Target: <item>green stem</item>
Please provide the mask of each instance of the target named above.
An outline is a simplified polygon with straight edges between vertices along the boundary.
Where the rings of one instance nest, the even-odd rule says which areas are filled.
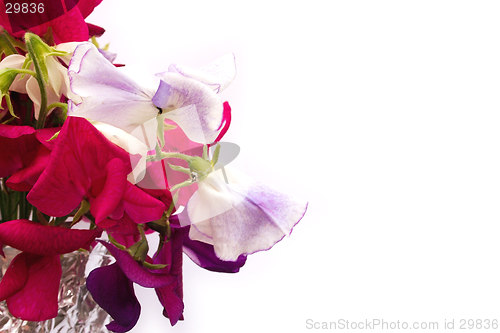
[[[156,155],[160,155],[158,156],[154,156],[152,155],[147,157],[148,160],[153,160],[155,161],[167,158],[177,158],[182,159],[189,162],[190,161],[194,158],[191,156],[180,153],[172,152],[160,152],[160,153]]]
[[[189,179],[174,186],[170,188],[170,192],[172,192],[180,188],[193,184],[193,181],[190,179]]]
[[[36,79],[38,83],[40,90],[41,98],[40,109],[37,123],[36,124],[36,129],[40,129],[44,127],[47,115],[47,94],[45,84],[42,73],[40,65],[36,54],[31,43],[27,42],[26,45],[31,58],[33,62],[34,67],[36,74]]]
[[[31,70],[26,69],[10,68],[6,68],[6,70],[13,71],[19,74],[25,74],[32,75],[30,76],[36,77],[36,72],[35,72]]]

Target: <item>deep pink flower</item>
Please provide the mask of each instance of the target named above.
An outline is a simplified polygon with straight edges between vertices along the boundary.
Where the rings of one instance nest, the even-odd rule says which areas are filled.
[[[49,162],[44,171],[27,196],[28,200],[42,212],[52,216],[64,216],[69,214],[78,207],[84,198],[90,202],[90,210],[98,225],[105,221],[110,216],[114,219],[121,219],[126,213],[135,223],[144,223],[159,219],[165,210],[165,205],[127,181],[127,176],[131,171],[130,157],[128,153],[108,140],[93,126],[85,118],[68,117],[58,137],[57,142],[51,154]]]
[[[35,129],[28,126],[13,126],[0,124],[0,177],[8,177],[25,166],[28,162],[27,159],[36,152],[37,146],[37,141],[35,135]]]
[[[56,44],[73,41],[87,41],[89,38],[89,30],[92,34],[103,34],[103,29],[86,23],[85,19],[102,0],[44,0],[35,2],[24,2],[29,4],[28,13],[20,11],[16,13],[14,8],[10,9],[12,13],[6,13],[7,3],[24,3],[20,1],[0,1],[0,25],[4,27],[7,31],[16,37],[21,38],[25,32],[30,31],[42,37],[50,27]],[[40,11],[43,6],[43,12]]]
[[[42,173],[48,162],[51,150],[54,144],[53,141],[47,141],[61,128],[48,128],[37,130],[27,126],[14,126],[0,125],[6,127],[0,127],[0,133],[6,134],[16,132],[23,134],[14,138],[0,137],[0,158],[1,160],[0,165],[4,165],[0,169],[5,171],[12,168],[16,170],[9,174],[6,183],[8,187],[17,191],[29,191]]]
[[[10,312],[15,316],[24,320],[37,321],[47,320],[56,316],[58,311],[58,294],[61,275],[60,254],[72,252],[81,248],[88,249],[93,241],[102,234],[100,230],[74,230],[52,226],[45,226],[26,220],[14,220],[0,224],[0,243],[11,246],[22,251],[13,260],[0,282],[0,300],[6,300]]]
[[[0,124],[0,177],[9,177],[6,184],[11,188],[18,191],[29,191],[40,175],[47,164],[51,148],[53,143],[47,141],[60,128],[52,128],[37,130],[29,126],[22,126],[4,125]]]

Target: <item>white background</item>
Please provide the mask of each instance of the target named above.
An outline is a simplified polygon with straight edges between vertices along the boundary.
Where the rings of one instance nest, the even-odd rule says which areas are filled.
[[[185,321],[171,328],[152,290],[136,289],[144,310],[134,332],[307,332],[306,319],[318,321],[381,319],[388,321],[437,321],[467,319],[500,319],[500,153],[500,3],[496,1],[294,1],[146,0],[140,1],[104,0],[87,21],[108,29],[100,41],[111,42],[110,50],[118,53],[118,61],[147,75],[166,70],[170,62],[198,67],[230,51],[237,56],[238,77],[222,95],[233,107],[233,122],[225,140],[239,144],[243,151],[233,164],[258,179],[309,201],[309,211],[290,236],[266,253],[253,254],[239,274],[227,275],[205,271],[184,258]]]

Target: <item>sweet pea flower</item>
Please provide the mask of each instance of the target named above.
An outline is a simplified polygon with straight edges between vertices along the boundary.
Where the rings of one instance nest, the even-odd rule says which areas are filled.
[[[63,126],[57,138],[47,166],[27,196],[28,201],[44,213],[51,216],[66,216],[79,206],[84,199],[90,203],[90,211],[96,220],[96,224],[104,228],[108,227],[109,218],[120,220],[126,214],[136,223],[145,223],[159,219],[165,210],[164,204],[127,181],[127,176],[131,171],[130,157],[128,153],[108,140],[93,126],[85,119],[77,117],[68,117]]]
[[[191,141],[202,143],[212,143],[217,137],[223,117],[223,103],[212,86],[176,71],[171,71],[159,74],[160,81],[159,88],[155,91],[142,87],[123,74],[122,70],[110,64],[100,52],[91,43],[84,43],[76,48],[68,70],[72,91],[83,99],[81,103],[73,101],[69,107],[69,114],[75,116],[112,125],[121,129],[133,135],[146,145],[148,150],[155,149],[158,142],[163,145],[164,120],[169,119],[173,121],[184,131]],[[227,81],[215,83],[219,90],[228,84],[227,77],[233,79],[231,75],[222,76],[213,74],[212,80],[222,78]],[[234,65],[230,71],[234,72]]]
[[[58,301],[59,287],[62,273],[60,261],[60,255],[83,248],[88,250],[92,242],[101,234],[101,230],[77,230],[51,226],[45,226],[26,220],[14,220],[0,224],[0,243],[14,247],[22,252],[15,257],[0,282],[0,300],[6,300],[11,314],[24,320],[35,321],[41,321],[56,317],[58,312]]]
[[[85,19],[102,0],[49,0],[47,1],[29,3],[28,13],[11,11],[13,13],[7,13],[5,1],[0,3],[0,25],[15,37],[20,38],[29,31],[41,36],[45,35],[50,30],[55,43],[86,41],[93,35],[100,35],[105,31],[102,28],[86,23]]]
[[[69,84],[69,78],[67,72],[67,68],[61,62],[67,66],[71,58],[71,54],[79,43],[65,43],[57,45],[54,49],[65,53],[58,56],[47,56],[45,59],[49,80],[46,87],[47,99],[47,105],[54,103],[59,102],[62,96],[78,101],[79,97],[71,92]],[[36,78],[28,75],[17,75],[9,90],[21,93],[28,94],[34,105],[35,118],[38,119],[40,110],[41,98],[40,89],[38,84]],[[0,63],[0,70],[7,68],[21,69],[27,57],[17,54],[6,56]]]
[[[293,228],[302,218],[307,208],[307,204],[299,202],[288,196],[274,190],[263,184],[259,184],[250,180],[226,167],[224,171],[220,169],[211,172],[204,178],[198,181],[198,189],[193,195],[186,206],[190,225],[189,238],[213,245],[216,256],[220,259],[226,261],[236,261],[242,256],[269,249],[291,232]]]
[[[27,126],[0,125],[0,177],[9,177],[6,182],[8,187],[17,191],[29,191],[37,180],[47,165],[51,151],[53,147],[53,142],[47,141],[61,128],[48,128],[36,130],[31,127]]]

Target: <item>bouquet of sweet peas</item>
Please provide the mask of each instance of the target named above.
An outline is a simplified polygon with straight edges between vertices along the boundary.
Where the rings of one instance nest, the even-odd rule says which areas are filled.
[[[71,1],[45,1],[45,13],[53,13],[61,6],[58,17],[43,16],[40,12],[14,16],[2,12],[0,16],[1,33],[0,92],[2,99],[0,114],[0,249],[9,246],[19,250],[0,282],[0,300],[5,300],[12,315],[28,321],[41,321],[56,317],[58,310],[58,292],[62,276],[60,256],[75,251],[89,251],[100,242],[116,260],[110,265],[96,268],[87,276],[86,285],[93,298],[114,320],[106,326],[113,332],[124,332],[133,328],[140,316],[140,305],[133,288],[134,283],[154,289],[172,325],[183,318],[182,281],[182,253],[204,269],[220,272],[238,272],[250,254],[270,248],[284,237],[304,215],[307,205],[296,201],[226,167],[224,161],[235,145],[220,142],[231,123],[231,107],[219,96],[235,76],[234,56],[224,56],[202,69],[193,69],[173,64],[157,76],[158,84],[154,88],[144,87],[124,74],[120,65],[114,64],[115,56],[95,41],[105,30],[83,21],[101,0]],[[158,237],[158,248],[151,253],[149,243],[152,237]]]

